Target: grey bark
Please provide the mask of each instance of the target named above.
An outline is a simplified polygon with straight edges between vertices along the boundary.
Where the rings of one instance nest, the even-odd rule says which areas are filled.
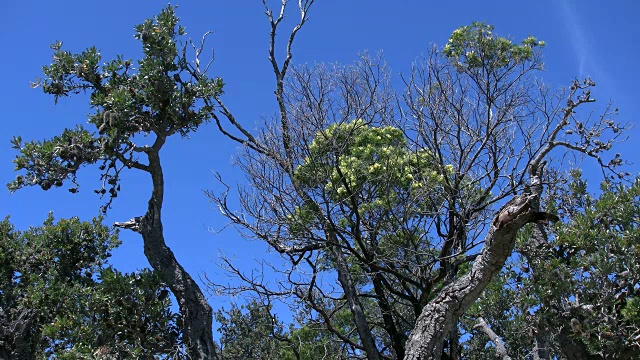
[[[144,242],[144,253],[154,271],[158,273],[176,297],[183,321],[184,339],[191,359],[215,359],[215,351],[212,330],[212,309],[199,286],[177,260],[173,252],[166,244],[163,233],[163,226],[161,216],[164,192],[164,179],[158,151],[164,142],[163,138],[159,137],[151,150],[147,152],[149,163],[148,168],[152,178],[153,188],[152,194],[148,204],[148,210],[144,216],[136,218],[124,223],[115,223],[118,227],[130,229],[141,234]]]
[[[511,360],[511,358],[508,354],[504,342],[500,338],[488,325],[484,319],[481,317],[477,319],[477,324],[473,327],[478,328],[484,332],[495,345],[496,353],[504,360]]]
[[[38,316],[38,312],[33,309],[25,309],[15,310],[19,313],[13,316],[0,309],[0,359],[5,360],[28,360],[35,359],[35,353],[33,337],[33,325]]]
[[[405,360],[441,359],[443,342],[460,316],[468,309],[490,282],[494,275],[498,273],[513,250],[518,230],[528,223],[542,220],[549,215],[532,210],[531,206],[536,197],[530,196],[517,196],[512,200],[495,216],[494,221],[485,239],[485,244],[480,255],[474,263],[469,273],[444,288],[433,301],[426,305],[417,320],[416,324],[409,337],[406,350]]]
[[[367,360],[380,360],[380,355],[374,340],[365,314],[361,303],[359,299],[355,285],[354,285],[348,270],[348,266],[345,261],[341,248],[337,244],[332,247],[332,254],[336,263],[336,267],[339,281],[344,292],[345,297],[348,302],[356,327],[359,336],[367,356]],[[328,232],[328,237],[336,244],[337,240],[331,232]]]

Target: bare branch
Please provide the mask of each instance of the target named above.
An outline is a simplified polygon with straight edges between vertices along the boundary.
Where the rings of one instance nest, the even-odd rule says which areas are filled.
[[[497,335],[488,325],[485,320],[481,317],[477,318],[477,323],[474,327],[474,329],[479,329],[484,332],[495,345],[496,353],[504,360],[511,360],[511,358],[508,354],[504,343]]]

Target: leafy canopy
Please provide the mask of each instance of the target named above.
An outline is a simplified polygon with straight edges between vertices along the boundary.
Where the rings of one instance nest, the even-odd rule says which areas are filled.
[[[12,191],[28,186],[37,185],[46,190],[53,186],[60,187],[65,180],[71,179],[75,185],[70,191],[77,192],[76,173],[82,166],[100,162],[102,187],[95,191],[103,195],[108,191],[111,198],[116,197],[119,189],[119,173],[125,167],[148,171],[146,164],[138,162],[137,155],[159,150],[167,137],[176,133],[185,136],[209,119],[212,109],[202,101],[220,95],[224,84],[220,78],[211,79],[202,74],[199,63],[193,64],[186,60],[186,44],[178,45],[185,34],[185,29],[179,25],[174,6],[167,6],[160,14],[135,27],[135,38],[141,42],[144,57],[135,64],[132,60],[119,56],[115,59],[104,62],[100,53],[94,46],[77,54],[64,50],[62,42],[57,42],[51,46],[54,53],[52,64],[43,67],[44,78],[36,81],[32,86],[42,88],[45,93],[53,95],[56,102],[62,97],[83,92],[90,94],[91,113],[87,121],[96,129],[91,130],[79,125],[74,129],[67,129],[60,135],[44,141],[32,141],[24,144],[19,136],[12,140],[13,147],[20,152],[14,161],[16,171],[25,170],[26,174],[17,176],[7,187]],[[136,139],[136,135],[151,135],[155,136],[152,142]]]
[[[120,244],[116,232],[101,224],[101,218],[95,218],[91,221],[81,221],[77,218],[55,220],[50,213],[42,226],[29,228],[25,231],[16,231],[7,218],[0,222],[0,340],[4,345],[4,350],[19,351],[19,344],[25,344],[35,354],[63,359],[74,359],[90,356],[96,352],[129,358],[174,352],[179,348],[180,332],[180,320],[171,310],[166,287],[155,273],[145,270],[132,274],[122,274],[110,267],[107,262],[112,250]],[[26,353],[17,352],[12,355],[18,358]]]
[[[640,339],[636,336],[640,325],[640,271],[638,264],[640,253],[640,179],[629,185],[604,182],[597,197],[587,191],[587,182],[583,180],[579,171],[574,171],[572,180],[558,196],[558,206],[565,214],[567,221],[555,226],[553,235],[534,261],[543,260],[536,264],[530,263],[527,259],[514,257],[468,313],[463,325],[472,335],[465,343],[470,359],[485,358],[496,351],[487,347],[488,338],[476,328],[475,316],[482,316],[505,342],[510,356],[525,357],[531,350],[537,328],[548,328],[552,336],[551,353],[559,356],[568,350],[583,349],[583,354],[598,354],[605,358],[636,358],[640,353]],[[519,240],[519,247],[525,246],[531,232],[527,230]],[[566,346],[569,341],[573,347]]]
[[[453,61],[462,69],[473,69],[477,68],[492,69],[498,69],[525,62],[531,60],[534,56],[534,49],[542,47],[545,45],[544,41],[538,41],[534,36],[529,36],[519,44],[515,44],[509,39],[502,37],[498,37],[493,34],[494,27],[481,22],[474,22],[470,25],[460,27],[453,32],[444,48],[444,55]]]
[[[347,353],[340,347],[338,342],[322,327],[312,323],[307,324],[304,319],[299,319],[303,326],[297,327],[290,325],[287,330],[284,325],[275,315],[271,305],[261,303],[254,299],[243,305],[239,306],[232,304],[229,310],[223,308],[215,313],[215,319],[221,326],[217,329],[220,333],[220,348],[217,355],[220,360],[250,359],[269,360],[335,360],[348,358]]]

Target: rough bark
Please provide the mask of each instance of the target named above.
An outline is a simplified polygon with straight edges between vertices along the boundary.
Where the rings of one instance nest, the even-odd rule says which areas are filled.
[[[601,356],[593,355],[586,348],[582,343],[573,339],[574,335],[568,327],[563,327],[558,335],[558,343],[562,352],[562,353],[567,360],[578,360],[601,359]]]
[[[6,313],[0,308],[0,359],[5,360],[30,360],[35,358],[34,352],[33,329],[33,324],[36,320],[38,316],[38,311],[31,309],[25,309],[19,310],[19,314],[12,319],[9,318],[10,315]]]
[[[443,289],[434,300],[425,306],[410,335],[406,350],[405,360],[441,359],[443,342],[458,319],[478,297],[490,282],[494,275],[500,271],[514,247],[518,230],[528,223],[538,221],[545,218],[547,214],[537,212],[531,209],[533,197],[517,196],[511,201],[497,214],[491,227],[485,239],[485,244],[480,255],[474,263],[469,273]]]
[[[115,223],[117,227],[127,228],[140,233],[144,242],[144,253],[154,271],[158,273],[166,283],[176,298],[178,303],[183,322],[184,339],[191,359],[215,359],[215,350],[212,331],[212,309],[199,286],[177,260],[172,251],[166,244],[163,233],[163,227],[161,215],[164,191],[164,179],[158,151],[153,150],[148,153],[149,163],[149,171],[152,177],[153,189],[146,214],[142,217],[136,218],[124,223]],[[156,143],[157,149],[161,146]]]

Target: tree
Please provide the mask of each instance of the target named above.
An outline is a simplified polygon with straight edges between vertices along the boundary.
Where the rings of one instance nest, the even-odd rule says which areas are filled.
[[[475,301],[510,257],[520,230],[528,224],[535,224],[532,238],[543,242],[548,223],[559,220],[556,215],[539,210],[544,187],[553,180],[552,155],[571,152],[594,158],[606,173],[623,176],[617,169],[622,160],[603,157],[625,127],[610,119],[617,112],[608,106],[599,118],[578,118],[578,110],[592,102],[593,80],[574,81],[569,88],[554,93],[533,76],[542,69],[541,50],[545,43],[529,36],[519,44],[495,35],[491,26],[477,22],[454,31],[444,49],[433,48],[427,57],[415,65],[405,81],[406,91],[397,95],[390,86],[388,72],[382,60],[365,57],[352,66],[324,66],[289,68],[291,37],[284,62],[277,62],[272,38],[270,57],[276,79],[276,98],[280,112],[274,121],[266,123],[259,136],[248,136],[218,96],[213,98],[222,111],[213,115],[222,128],[224,118],[233,126],[223,131],[244,146],[237,163],[247,175],[249,187],[238,191],[242,212],[228,206],[227,193],[209,193],[225,215],[249,237],[264,241],[291,265],[277,270],[284,276],[275,288],[258,277],[247,276],[227,261],[228,270],[250,285],[237,290],[250,289],[264,297],[294,297],[294,305],[309,309],[310,321],[323,323],[327,330],[347,344],[353,356],[371,359],[392,358],[416,359],[459,358],[458,319]],[[351,314],[351,327],[336,326],[345,310]],[[268,12],[274,34],[281,18],[273,19]]]
[[[306,324],[323,324],[332,337],[340,338],[350,355],[372,359],[393,358],[420,359],[459,356],[457,320],[499,272],[513,249],[518,232],[527,224],[535,223],[531,238],[543,242],[547,224],[558,216],[540,211],[540,198],[549,179],[551,151],[565,150],[595,158],[603,169],[617,175],[618,157],[608,161],[602,155],[625,128],[609,119],[616,112],[607,107],[601,118],[578,120],[574,114],[592,101],[593,80],[575,81],[568,90],[555,95],[533,77],[541,67],[541,42],[530,36],[518,44],[494,35],[492,27],[477,23],[456,30],[443,50],[435,49],[413,68],[402,95],[391,89],[387,69],[380,60],[366,57],[351,67],[291,67],[293,41],[307,20],[313,0],[298,0],[300,19],[289,35],[282,61],[275,56],[276,35],[289,1],[283,0],[278,16],[263,2],[271,26],[269,56],[274,75],[278,115],[256,135],[244,128],[222,100],[223,81],[209,78],[200,58],[205,37],[195,51],[193,64],[177,44],[184,32],[171,6],[136,27],[136,36],[143,45],[144,56],[135,72],[130,61],[120,57],[100,67],[101,57],[94,47],[76,55],[62,49],[62,43],[53,44],[54,62],[43,69],[46,78],[33,84],[56,98],[88,91],[93,112],[89,119],[97,133],[79,126],[47,141],[22,143],[19,137],[12,142],[20,153],[15,162],[20,175],[8,187],[13,191],[36,184],[46,190],[72,180],[71,192],[77,192],[76,174],[80,167],[98,163],[103,186],[95,191],[108,197],[105,212],[118,194],[121,170],[134,169],[149,173],[153,186],[146,214],[115,225],[142,234],[144,251],[154,271],[176,296],[182,316],[185,343],[192,358],[214,358],[216,349],[211,333],[212,311],[201,290],[166,245],[162,230],[164,182],[159,152],[170,135],[187,135],[212,117],[221,132],[244,147],[238,163],[247,174],[252,190],[239,190],[243,215],[228,207],[226,194],[212,194],[213,201],[248,235],[265,241],[291,265],[281,270],[286,279],[275,289],[238,271],[228,262],[231,271],[250,283],[260,298],[294,296],[293,306],[308,316]],[[139,140],[141,135],[152,135],[151,140]]]
[[[601,187],[601,193],[597,198],[586,191],[586,183],[576,171],[568,184],[555,193],[559,208],[566,217],[566,223],[556,226],[548,244],[539,250],[538,256],[546,261],[539,264],[531,262],[528,256],[513,259],[500,276],[474,307],[464,323],[473,335],[466,344],[469,358],[476,358],[480,348],[486,348],[486,337],[473,329],[478,315],[484,317],[504,340],[505,350],[515,358],[523,358],[534,351],[535,332],[548,331],[549,341],[546,358],[586,359],[593,358],[631,359],[640,356],[638,304],[638,290],[639,284],[637,244],[640,183],[636,180],[628,186],[606,182]],[[518,252],[526,253],[525,238],[521,238],[517,248]]]
[[[63,220],[54,225],[53,215],[49,216],[41,228],[32,228],[25,232],[16,231],[7,218],[0,223],[0,257],[2,258],[0,284],[0,318],[2,316],[0,358],[10,358],[31,359],[42,347],[37,346],[44,341],[41,326],[52,321],[60,311],[67,294],[77,292],[79,287],[87,284],[106,260],[111,249],[117,245],[117,240],[105,227],[101,226],[98,219],[82,223],[77,219]]]
[[[80,93],[89,93],[92,112],[87,122],[98,130],[91,132],[80,125],[48,140],[23,143],[20,137],[13,138],[13,147],[20,152],[14,161],[17,171],[25,171],[7,186],[12,192],[27,186],[39,186],[45,190],[62,185],[70,179],[73,185],[68,191],[78,192],[77,173],[82,166],[99,164],[101,185],[95,192],[108,198],[102,210],[106,212],[119,192],[121,171],[132,169],[148,173],[152,182],[152,189],[146,213],[125,222],[116,222],[115,226],[140,233],[144,241],[144,253],[154,271],[177,299],[184,328],[184,341],[192,358],[215,358],[215,348],[212,336],[212,310],[199,286],[178,262],[164,239],[161,213],[164,194],[164,180],[160,152],[168,137],[178,134],[184,137],[212,118],[216,120],[219,129],[227,135],[252,147],[251,142],[245,142],[227,132],[216,115],[219,110],[248,139],[254,138],[238,124],[220,99],[224,83],[220,78],[211,78],[207,75],[211,62],[200,61],[207,33],[198,45],[191,42],[179,43],[186,31],[178,23],[174,7],[168,6],[156,16],[135,27],[136,37],[141,43],[144,55],[135,70],[132,61],[120,56],[101,65],[102,59],[98,50],[92,47],[78,54],[63,50],[61,41],[53,44],[54,55],[52,64],[43,68],[45,77],[33,83],[33,87],[41,87],[45,93],[53,95],[56,102],[62,97]],[[279,16],[275,21],[267,4],[263,1],[268,16],[271,21],[271,55],[275,65],[274,48],[277,27],[283,18],[288,1],[283,1]],[[301,18],[300,23],[290,32],[289,45],[307,19],[307,12],[314,0],[298,1]],[[291,59],[289,46],[277,87],[282,95],[282,80]],[[193,48],[195,56],[194,62],[187,61],[187,44]]]
[[[255,299],[239,307],[233,303],[229,310],[222,309],[216,312],[215,319],[220,325],[220,349],[218,353],[220,360],[228,359],[295,360],[348,359],[348,354],[339,346],[339,342],[322,328],[317,328],[310,324],[304,324],[304,319],[300,319],[302,326],[285,328],[284,324],[276,317],[270,304],[263,304]]]
[[[215,319],[220,325],[220,347],[219,356],[220,360],[227,359],[281,359],[284,346],[280,343],[285,339],[284,326],[272,315],[270,306],[265,306],[253,300],[245,306],[232,305],[230,310],[218,310],[215,314]]]
[[[170,309],[169,289],[162,283],[158,275],[147,269],[131,274],[123,274],[109,267],[101,271],[97,282],[75,295],[67,311],[58,315],[51,323],[44,326],[44,335],[52,342],[47,351],[61,359],[93,358],[136,358],[143,359],[168,358],[173,359],[186,358],[182,332],[181,318]]]
[[[31,228],[24,232],[16,231],[7,218],[0,223],[0,340],[0,359],[32,359],[38,357],[74,358],[104,355],[147,358],[158,354],[163,355],[178,351],[180,329],[175,315],[169,310],[170,300],[162,296],[167,290],[153,273],[145,271],[135,274],[121,274],[109,267],[107,261],[111,250],[119,244],[116,233],[101,224],[100,217],[84,223],[75,218],[55,222],[51,213],[42,226]]]
[[[186,136],[210,118],[211,106],[198,106],[202,100],[210,99],[222,93],[223,83],[220,78],[210,78],[205,75],[209,65],[188,63],[185,43],[182,49],[178,45],[185,28],[179,26],[174,7],[168,6],[152,19],[148,19],[135,27],[135,36],[141,43],[144,55],[135,70],[132,61],[120,56],[104,63],[98,50],[94,46],[76,55],[64,50],[60,41],[51,46],[54,52],[52,64],[43,68],[44,78],[34,83],[33,87],[41,87],[45,93],[53,95],[56,102],[59,98],[84,92],[89,93],[92,112],[87,122],[98,131],[90,131],[79,125],[74,129],[67,129],[60,135],[42,142],[34,141],[23,144],[20,137],[14,138],[13,145],[19,154],[14,161],[17,171],[25,171],[7,186],[12,192],[27,186],[40,186],[45,191],[70,179],[74,185],[68,190],[73,193],[78,191],[76,175],[80,167],[99,164],[102,186],[95,191],[109,200],[103,208],[105,212],[118,194],[121,171],[133,169],[147,173],[152,180],[152,189],[146,214],[114,225],[142,234],[144,242],[144,253],[154,271],[176,297],[184,323],[184,339],[192,358],[204,359],[213,357],[212,310],[198,285],[178,262],[163,237],[162,212],[164,193],[164,180],[160,152],[167,139],[174,135]],[[197,80],[189,75],[198,71]]]

